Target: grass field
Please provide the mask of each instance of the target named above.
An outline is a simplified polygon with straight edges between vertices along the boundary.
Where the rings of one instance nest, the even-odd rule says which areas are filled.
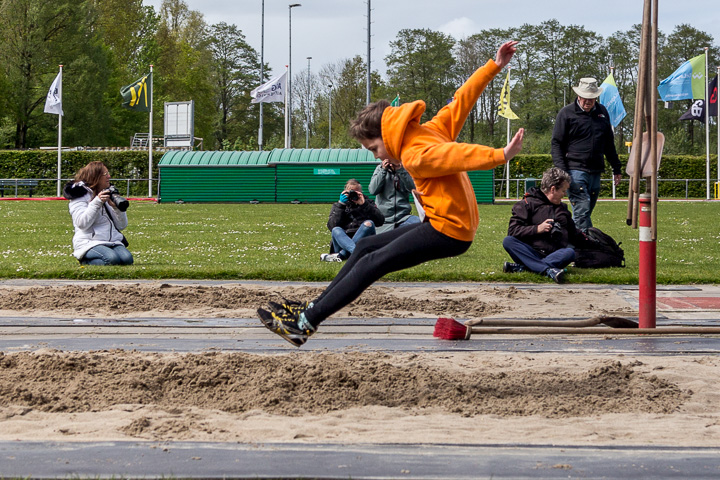
[[[128,267],[82,267],[71,254],[72,224],[65,201],[1,201],[0,206],[0,278],[129,279],[249,279],[331,281],[341,264],[320,262],[319,255],[328,251],[330,236],[325,224],[330,207],[326,204],[300,205],[276,204],[157,204],[149,202],[133,202],[128,212],[130,224],[126,232],[136,264]],[[660,202],[659,207],[657,279],[661,284],[717,283],[720,279],[720,227],[717,220],[720,213],[720,202]],[[502,273],[502,263],[510,259],[501,246],[513,202],[493,205],[479,205],[480,224],[475,241],[469,252],[459,257],[432,262],[387,276],[386,280],[404,281],[550,282],[545,278],[529,273],[511,275]],[[627,267],[597,270],[569,269],[569,283],[636,284],[638,272],[638,231],[625,226],[626,202],[600,202],[593,216],[594,224],[621,242],[626,254]]]

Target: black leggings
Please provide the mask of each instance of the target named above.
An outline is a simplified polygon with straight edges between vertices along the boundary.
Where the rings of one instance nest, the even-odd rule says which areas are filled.
[[[335,278],[319,297],[313,301],[314,305],[305,314],[308,321],[315,327],[328,317],[353,301],[374,282],[390,272],[406,269],[431,260],[456,256],[467,251],[472,242],[454,239],[435,230],[430,223],[425,222],[401,227],[381,234],[363,238],[358,243],[353,253]]]

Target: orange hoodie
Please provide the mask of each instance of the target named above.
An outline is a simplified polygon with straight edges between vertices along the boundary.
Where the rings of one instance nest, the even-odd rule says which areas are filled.
[[[505,162],[503,149],[494,149],[483,145],[459,143],[455,142],[471,109],[488,83],[501,69],[491,60],[473,74],[456,92],[453,101],[441,109],[434,118],[423,124],[418,123],[425,110],[425,103],[419,100],[397,107],[387,107],[383,113],[381,125],[383,142],[390,157],[400,160],[415,182],[417,190],[425,194],[421,198],[426,215],[433,228],[450,237],[464,241],[473,241],[479,221],[476,198],[467,171],[491,169]]]

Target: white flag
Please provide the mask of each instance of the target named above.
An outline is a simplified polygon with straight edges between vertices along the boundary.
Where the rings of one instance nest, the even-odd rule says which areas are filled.
[[[266,83],[255,89],[250,92],[252,99],[251,103],[272,102],[282,102],[285,100],[286,78],[286,72],[273,78]]]
[[[60,88],[61,75],[59,72],[51,86],[47,95],[46,104],[45,102],[44,112],[59,115],[64,115],[62,108],[62,101],[59,90]]]

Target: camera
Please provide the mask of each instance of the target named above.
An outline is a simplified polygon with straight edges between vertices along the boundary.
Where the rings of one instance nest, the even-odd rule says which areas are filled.
[[[347,196],[349,200],[353,201],[357,201],[359,198],[359,196],[357,192],[353,190],[348,190],[347,192]]]
[[[559,222],[555,221],[553,221],[552,227],[550,231],[550,236],[553,238],[557,238],[562,237],[563,233],[563,230]]]
[[[108,193],[110,194],[110,198],[120,211],[124,212],[128,209],[129,205],[129,201],[125,198],[120,195],[118,190],[114,185],[110,185],[108,189]]]
[[[387,171],[391,173],[394,173],[395,171],[395,167],[393,164],[387,163],[384,168]]]

